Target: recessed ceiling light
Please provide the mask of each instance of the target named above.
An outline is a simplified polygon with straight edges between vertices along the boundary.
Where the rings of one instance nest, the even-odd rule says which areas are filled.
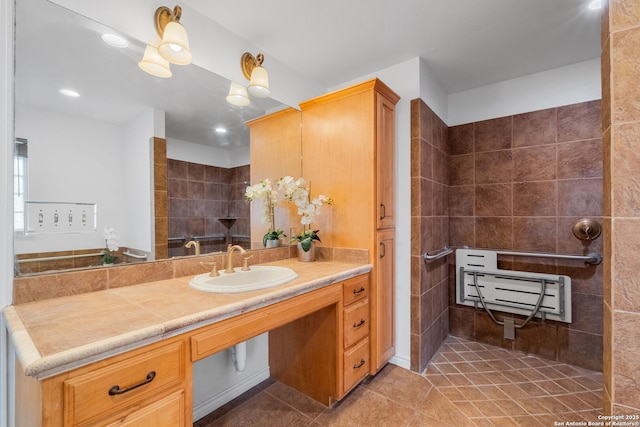
[[[60,89],[59,92],[60,93],[66,96],[71,97],[79,97],[80,95],[78,92],[70,89]]]
[[[226,133],[227,131],[228,130],[222,127],[218,127],[214,130],[218,133]]]
[[[114,47],[120,48],[124,48],[128,47],[128,41],[124,38],[118,35],[110,33],[106,33],[102,35],[102,40],[106,43]]]
[[[602,8],[602,4],[601,0],[593,0],[589,3],[588,7],[589,9],[594,10],[599,10]]]

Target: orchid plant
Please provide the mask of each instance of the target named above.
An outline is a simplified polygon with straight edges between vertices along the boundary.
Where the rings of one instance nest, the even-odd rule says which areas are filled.
[[[268,240],[279,240],[281,236],[284,236],[284,231],[275,229],[275,224],[274,209],[277,202],[277,190],[273,188],[271,181],[268,179],[264,179],[257,184],[247,187],[245,191],[245,197],[248,202],[260,199],[263,201],[263,215],[261,219],[262,223],[269,224],[269,228],[267,232],[263,237],[263,244],[266,246]]]
[[[322,205],[333,205],[333,200],[329,197],[322,195],[312,198],[310,196],[310,189],[306,185],[304,178],[299,178],[295,180],[290,176],[285,176],[277,181],[277,186],[283,193],[286,200],[294,202],[297,207],[297,212],[301,217],[301,222],[303,229],[301,233],[291,237],[291,242],[295,241],[300,243],[303,250],[307,253],[311,248],[313,241],[321,241],[318,235],[319,230],[307,229],[314,221],[317,215],[320,215]]]
[[[106,247],[102,256],[103,262],[105,264],[114,264],[117,259],[118,258],[111,253],[119,251],[119,242],[120,238],[115,228],[111,227],[105,227],[103,231],[103,236],[105,240]]]

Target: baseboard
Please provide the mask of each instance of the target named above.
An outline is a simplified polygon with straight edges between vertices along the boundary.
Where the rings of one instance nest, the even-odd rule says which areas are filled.
[[[245,377],[239,382],[222,392],[215,395],[203,402],[193,407],[193,420],[196,421],[217,409],[221,406],[242,394],[270,377],[270,373],[269,366],[266,367],[250,376]]]
[[[389,363],[393,364],[400,367],[410,370],[411,363],[409,358],[403,356],[395,355],[389,361]]]

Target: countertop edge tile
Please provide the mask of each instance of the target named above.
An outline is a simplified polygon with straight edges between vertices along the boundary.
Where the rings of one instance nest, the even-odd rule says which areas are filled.
[[[16,352],[16,356],[21,362],[25,368],[33,363],[37,362],[42,356],[25,327],[18,314],[14,306],[8,306],[3,309],[2,314],[5,319],[7,331],[8,331],[14,348]]]

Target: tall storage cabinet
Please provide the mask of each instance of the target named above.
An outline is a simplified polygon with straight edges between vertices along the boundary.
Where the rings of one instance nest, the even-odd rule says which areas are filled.
[[[394,276],[395,204],[395,106],[400,97],[377,78],[310,100],[300,104],[302,112],[302,176],[310,183],[311,197],[324,193],[334,199],[334,207],[324,210],[311,227],[318,230],[324,246],[369,249],[370,263],[373,265],[370,301],[370,373],[374,373],[384,366],[395,353],[394,318],[395,295]]]
[[[301,174],[302,157],[301,150],[301,112],[292,108],[290,108],[247,122],[250,132],[250,174],[251,186],[266,178],[273,181],[288,175],[298,178]],[[276,207],[275,218],[276,229],[282,229],[289,235],[289,228],[300,220],[295,208],[289,204],[282,204]],[[262,222],[263,210],[257,201],[251,208],[251,242],[257,242],[262,241],[263,236],[269,225]]]

